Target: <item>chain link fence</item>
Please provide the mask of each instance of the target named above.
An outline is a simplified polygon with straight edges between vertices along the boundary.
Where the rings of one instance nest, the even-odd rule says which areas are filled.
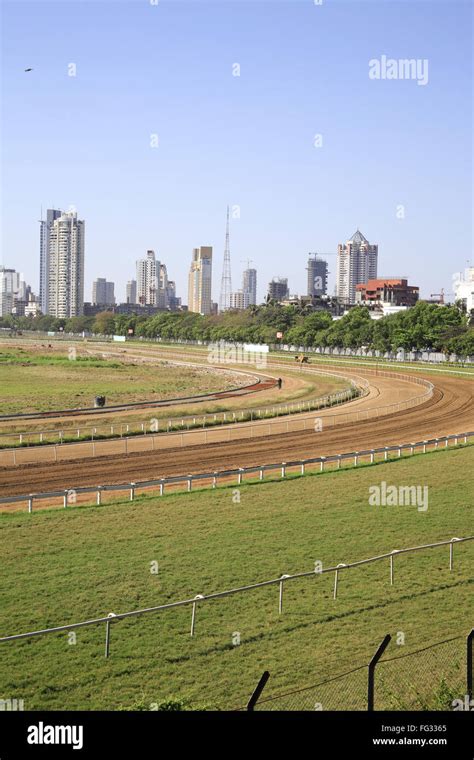
[[[247,706],[249,710],[273,711],[367,711],[372,703],[375,710],[446,711],[468,709],[466,706],[473,695],[473,677],[474,663],[473,648],[474,628],[467,638],[463,635],[450,638],[411,652],[403,652],[390,656],[383,650],[390,640],[389,636],[385,638],[372,659],[373,686],[369,677],[370,663],[360,665],[343,673],[322,679],[314,684],[274,694],[265,686],[271,680],[269,672],[264,674]],[[404,645],[396,647],[403,651]],[[474,705],[471,700],[471,710]]]

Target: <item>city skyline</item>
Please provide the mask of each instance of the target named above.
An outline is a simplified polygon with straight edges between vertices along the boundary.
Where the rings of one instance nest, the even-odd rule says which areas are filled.
[[[54,39],[55,3],[37,3],[24,15],[20,4],[3,3],[3,14],[9,27],[3,54],[4,106],[10,117],[3,134],[4,168],[2,263],[24,273],[36,292],[38,288],[37,223],[40,208],[75,205],[87,221],[86,293],[97,276],[106,272],[116,282],[118,301],[124,299],[125,284],[133,275],[133,262],[149,248],[173,267],[177,293],[186,293],[189,254],[198,239],[213,246],[215,265],[212,301],[218,301],[223,252],[222,214],[228,202],[234,262],[252,258],[259,273],[258,302],[272,277],[289,275],[290,292],[305,293],[307,251],[335,251],[342,236],[359,227],[384,248],[380,270],[419,283],[422,297],[451,288],[451,272],[464,269],[471,254],[470,201],[471,197],[470,124],[469,9],[459,5],[457,15],[441,4],[434,4],[428,17],[416,3],[405,3],[402,19],[396,4],[350,3],[273,3],[268,15],[266,3],[180,4],[180,10],[164,0],[157,5],[119,3],[111,15],[107,4],[64,3],[61,11],[71,33],[65,39]],[[369,74],[369,61],[388,52],[398,58],[416,55],[429,61],[429,77],[424,87],[416,81],[375,81]],[[361,109],[367,114],[357,119],[340,119],[341,113]],[[197,59],[190,43],[199,33],[203,51]],[[334,292],[335,260],[330,262],[328,293]],[[284,262],[299,258],[301,265],[289,271]],[[280,28],[286,29],[286,46],[280,46]],[[343,52],[331,41],[344,37]],[[129,53],[125,62],[119,54],[125,44]],[[25,75],[25,59],[35,66]]]

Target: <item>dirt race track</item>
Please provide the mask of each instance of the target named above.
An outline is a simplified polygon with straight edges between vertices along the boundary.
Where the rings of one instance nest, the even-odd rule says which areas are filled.
[[[189,437],[189,444],[170,447],[178,438],[169,438],[166,445],[157,444],[155,450],[129,450],[129,454],[119,453],[112,447],[118,442],[107,443],[110,449],[103,448],[100,456],[66,460],[64,452],[58,462],[41,462],[0,468],[0,495],[4,496],[78,487],[85,485],[102,485],[249,466],[339,453],[420,440],[428,438],[474,430],[473,380],[456,377],[438,377],[417,375],[434,384],[434,392],[427,401],[416,406],[377,418],[371,415],[371,410],[395,401],[402,401],[422,392],[423,388],[397,378],[381,378],[357,366],[356,374],[369,380],[370,392],[367,397],[352,402],[345,407],[360,410],[362,419],[345,422],[343,415],[334,427],[323,428],[323,432],[315,432],[313,428],[285,431],[284,421],[280,421],[280,427],[270,427],[262,421],[260,434],[252,438],[242,437],[226,441],[222,430],[223,440],[207,443],[204,447],[198,438]],[[336,417],[345,413],[342,406],[338,411],[328,410],[320,414]],[[134,445],[140,446],[139,441],[145,439],[135,439]],[[307,419],[316,417],[314,411]]]

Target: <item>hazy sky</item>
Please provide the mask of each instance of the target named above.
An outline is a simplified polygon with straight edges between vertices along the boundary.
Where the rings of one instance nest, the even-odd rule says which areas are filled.
[[[472,3],[453,0],[390,1],[287,0],[182,0],[86,1],[26,2],[2,2],[2,263],[23,272],[38,293],[40,208],[74,206],[86,223],[86,301],[91,299],[91,281],[100,275],[116,281],[116,299],[123,301],[125,282],[135,275],[135,260],[152,247],[177,283],[178,294],[187,302],[187,275],[193,246],[214,245],[213,300],[218,300],[224,243],[226,204],[240,207],[240,218],[231,222],[233,289],[240,287],[244,260],[251,259],[258,272],[258,296],[262,299],[271,276],[288,276],[291,293],[306,293],[306,263],[308,251],[332,252],[359,227],[369,241],[379,243],[379,275],[405,275],[426,294],[451,290],[451,273],[464,268],[472,253],[472,17]],[[369,79],[369,60],[383,57],[428,59],[428,84],[420,85],[415,79]],[[329,258],[333,291],[336,256]],[[152,135],[158,135],[158,147],[152,147]]]

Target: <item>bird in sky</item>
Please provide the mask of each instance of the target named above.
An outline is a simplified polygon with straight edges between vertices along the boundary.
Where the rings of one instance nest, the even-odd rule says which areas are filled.
[[[28,72],[29,72],[33,70],[33,68],[29,67],[31,68],[27,68],[23,71]]]

